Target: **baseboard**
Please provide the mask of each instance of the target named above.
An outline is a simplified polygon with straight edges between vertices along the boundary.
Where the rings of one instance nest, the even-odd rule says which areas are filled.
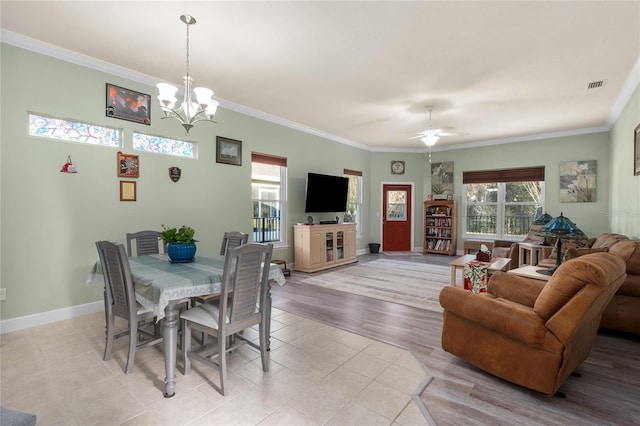
[[[81,316],[104,311],[104,302],[101,300],[95,302],[49,311],[0,321],[0,334],[21,330]]]

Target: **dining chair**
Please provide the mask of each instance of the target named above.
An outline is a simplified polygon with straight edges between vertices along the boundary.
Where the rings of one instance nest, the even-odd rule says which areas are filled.
[[[224,233],[224,234],[220,251],[220,255],[226,255],[227,250],[233,248],[246,244],[248,240],[249,235],[238,231],[228,231]]]
[[[260,351],[263,372],[267,372],[269,364],[267,348],[268,313],[267,304],[268,277],[273,248],[272,244],[251,243],[227,250],[225,260],[219,301],[212,303],[205,303],[188,310],[181,315],[183,333],[182,342],[185,375],[191,372],[191,357],[219,369],[220,385],[212,384],[222,395],[226,394],[227,353],[245,342]],[[192,330],[196,330],[216,338],[210,345],[205,345],[197,352],[192,352]],[[238,333],[255,325],[259,325],[259,345]],[[233,297],[228,296],[233,291]]]
[[[220,255],[225,255],[228,249],[234,248],[243,245],[247,243],[249,235],[238,231],[228,231],[224,233],[220,251]],[[193,307],[200,303],[205,303],[217,300],[220,295],[216,294],[214,295],[207,295],[197,296],[191,297],[191,306]]]
[[[133,368],[135,353],[139,349],[162,342],[152,309],[145,308],[136,301],[134,285],[130,269],[128,257],[122,244],[115,244],[108,241],[98,241],[96,243],[105,283],[105,290],[104,294],[106,323],[106,340],[103,360],[108,361],[111,357],[112,344],[114,340],[127,335],[129,336],[129,346],[125,373],[130,373]],[[128,321],[128,329],[115,335],[115,317],[119,317]],[[149,319],[153,319],[154,333],[150,333],[141,328]]]
[[[139,256],[153,254],[160,254],[159,244],[159,240],[162,235],[160,231],[146,230],[133,233],[126,233],[127,247],[127,252],[129,256],[133,256],[132,247],[132,243],[135,239],[136,255]],[[162,253],[167,252],[164,243]]]

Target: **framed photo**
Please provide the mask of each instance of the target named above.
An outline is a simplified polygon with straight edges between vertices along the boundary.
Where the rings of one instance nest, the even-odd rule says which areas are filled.
[[[120,201],[136,201],[137,197],[136,188],[136,181],[120,181]]]
[[[640,176],[640,124],[634,129],[634,176]]]
[[[106,116],[135,122],[150,125],[151,106],[150,105],[151,97],[150,95],[106,83]]]
[[[242,142],[238,140],[235,140],[219,136],[216,136],[216,162],[221,163],[241,166],[242,158]]]
[[[118,177],[139,178],[139,155],[133,155],[123,154],[122,152],[118,152],[117,157],[117,169]]]

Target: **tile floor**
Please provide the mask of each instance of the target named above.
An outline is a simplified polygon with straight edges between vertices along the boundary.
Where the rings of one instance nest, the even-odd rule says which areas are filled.
[[[224,397],[214,390],[209,381],[219,382],[217,370],[195,361],[188,376],[182,375],[182,361],[179,353],[178,362],[176,397],[168,399],[163,398],[164,361],[160,345],[137,351],[133,373],[126,376],[123,372],[127,351],[125,338],[115,341],[112,360],[102,361],[104,346],[104,315],[99,313],[0,335],[0,405],[11,409],[36,413],[38,425],[421,425],[428,423],[411,396],[425,376],[420,364],[408,351],[275,309],[272,320],[272,348],[269,374],[262,372],[259,354],[248,346],[233,352],[229,359],[229,395]]]

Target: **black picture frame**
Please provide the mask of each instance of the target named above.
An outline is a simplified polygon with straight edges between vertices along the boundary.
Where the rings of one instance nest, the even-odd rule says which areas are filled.
[[[634,176],[640,176],[640,123],[634,130]]]
[[[242,165],[242,143],[241,141],[219,136],[216,136],[216,162],[226,164],[240,166]]]
[[[110,117],[139,123],[147,125],[151,125],[151,96],[143,93],[128,89],[108,83],[106,83],[106,116]]]

